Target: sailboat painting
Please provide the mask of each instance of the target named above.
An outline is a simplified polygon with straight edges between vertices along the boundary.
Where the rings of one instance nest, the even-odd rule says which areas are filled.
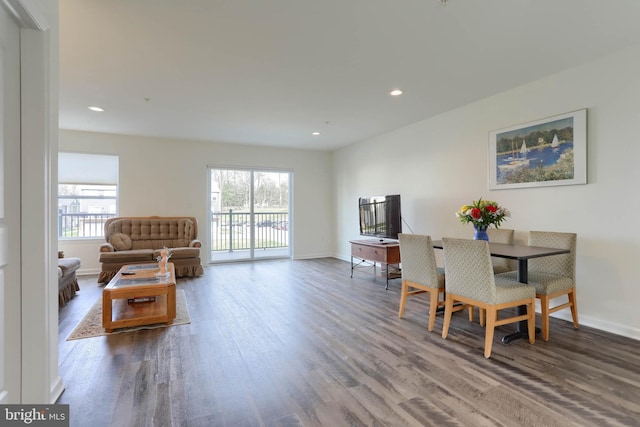
[[[515,171],[516,169],[524,167],[528,167],[531,160],[536,160],[528,158],[528,154],[529,150],[527,149],[526,142],[523,140],[519,151],[515,151],[515,156],[513,152],[511,155],[502,157],[501,160],[502,164],[498,164],[499,172],[500,175],[506,175],[511,172]]]
[[[586,184],[586,109],[576,111],[498,130],[489,133],[489,189],[499,189],[561,185]]]

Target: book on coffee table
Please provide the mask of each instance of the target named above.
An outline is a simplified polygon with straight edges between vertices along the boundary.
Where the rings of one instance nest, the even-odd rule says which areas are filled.
[[[136,297],[128,298],[128,303],[131,304],[137,303],[154,302],[156,301],[156,297],[155,296],[152,296],[148,297]]]

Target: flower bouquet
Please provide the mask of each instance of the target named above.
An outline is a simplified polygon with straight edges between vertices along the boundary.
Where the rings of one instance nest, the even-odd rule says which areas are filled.
[[[506,208],[500,207],[496,201],[483,200],[481,198],[468,205],[464,205],[455,213],[462,223],[472,223],[476,231],[475,239],[489,240],[485,230],[493,224],[497,229],[505,219],[510,216],[510,212]]]

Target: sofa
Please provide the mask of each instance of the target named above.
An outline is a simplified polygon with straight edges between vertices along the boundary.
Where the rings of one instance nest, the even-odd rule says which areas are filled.
[[[137,264],[156,263],[161,251],[165,247],[170,250],[170,262],[174,263],[176,277],[192,277],[204,275],[200,257],[201,242],[197,240],[198,232],[198,225],[196,217],[166,217],[152,216],[150,217],[116,217],[108,219],[104,226],[104,232],[106,243],[101,244],[99,259],[102,265],[98,283],[105,283],[111,280],[122,266],[126,264]]]
[[[76,292],[80,290],[77,279],[76,272],[81,267],[81,260],[78,258],[64,258],[59,255],[58,262],[59,301],[59,307],[63,306],[75,296]]]

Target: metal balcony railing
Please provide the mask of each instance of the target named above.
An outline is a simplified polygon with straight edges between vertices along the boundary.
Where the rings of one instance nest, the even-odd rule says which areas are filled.
[[[212,213],[211,226],[211,250],[215,252],[242,250],[251,250],[251,228],[253,224],[254,236],[254,249],[283,248],[288,247],[289,229],[288,213],[278,212],[262,212],[253,214],[253,223],[251,221],[251,213],[235,213],[231,209],[227,213]]]
[[[107,219],[117,216],[116,214],[98,213],[65,213],[59,212],[58,217],[58,238],[95,238],[104,237],[104,224]]]

